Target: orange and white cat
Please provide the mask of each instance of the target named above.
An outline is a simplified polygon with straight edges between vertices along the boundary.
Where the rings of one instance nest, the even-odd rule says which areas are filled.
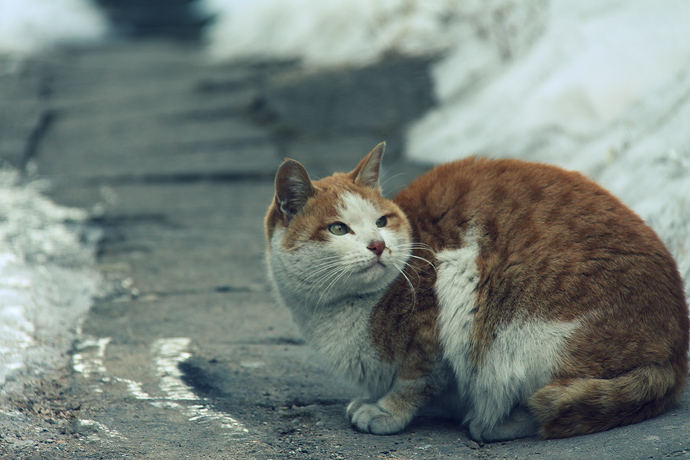
[[[678,403],[687,379],[688,309],[676,264],[658,237],[641,219],[609,193],[580,174],[545,165],[512,160],[467,159],[440,166],[421,176],[393,200],[382,198],[378,180],[384,145],[380,144],[350,174],[338,173],[313,183],[301,163],[288,159],[277,172],[275,198],[266,216],[269,272],[279,301],[288,307],[306,340],[333,371],[360,386],[365,396],[351,402],[346,412],[354,428],[376,434],[400,433],[424,405],[442,406],[461,421],[475,440],[495,441],[539,434],[547,439],[602,431],[655,416]]]

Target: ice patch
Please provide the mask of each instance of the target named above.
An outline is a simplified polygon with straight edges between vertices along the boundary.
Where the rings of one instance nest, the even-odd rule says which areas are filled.
[[[72,345],[75,330],[79,321],[89,308],[98,284],[98,276],[92,272],[97,233],[85,228],[86,213],[80,210],[58,206],[40,194],[39,183],[20,184],[16,173],[0,169],[0,384],[3,388],[0,407],[4,407],[4,399],[17,392],[21,394],[25,382],[41,377],[50,371],[68,365],[67,355]]]

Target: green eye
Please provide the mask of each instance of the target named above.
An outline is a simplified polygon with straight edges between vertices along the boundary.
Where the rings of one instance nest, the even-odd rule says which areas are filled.
[[[337,222],[328,226],[328,230],[333,234],[339,236],[345,235],[346,234],[350,232],[350,231],[349,227],[345,224],[341,222]]]
[[[381,216],[376,222],[377,227],[381,228],[386,226],[387,224],[387,217],[385,216]]]

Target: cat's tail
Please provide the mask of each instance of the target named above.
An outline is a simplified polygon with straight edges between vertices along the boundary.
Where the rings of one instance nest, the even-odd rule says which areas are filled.
[[[530,397],[529,404],[532,411],[541,423],[540,433],[545,438],[559,438],[603,431],[614,427],[638,422],[657,415],[677,405],[682,395],[686,377],[686,372],[671,363],[642,366],[611,379],[578,379],[558,380],[541,388]]]

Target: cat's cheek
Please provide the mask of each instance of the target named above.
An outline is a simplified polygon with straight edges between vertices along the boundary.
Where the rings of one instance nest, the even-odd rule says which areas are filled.
[[[411,240],[404,238],[398,237],[398,235],[394,235],[387,238],[387,244],[386,251],[384,251],[384,262],[388,264],[394,264],[400,271],[409,260],[412,254],[411,247]]]
[[[330,235],[328,237],[324,244],[329,251],[337,254],[344,258],[347,255],[352,253],[354,248],[355,243],[354,239],[354,235],[351,234],[341,235],[342,236]]]

